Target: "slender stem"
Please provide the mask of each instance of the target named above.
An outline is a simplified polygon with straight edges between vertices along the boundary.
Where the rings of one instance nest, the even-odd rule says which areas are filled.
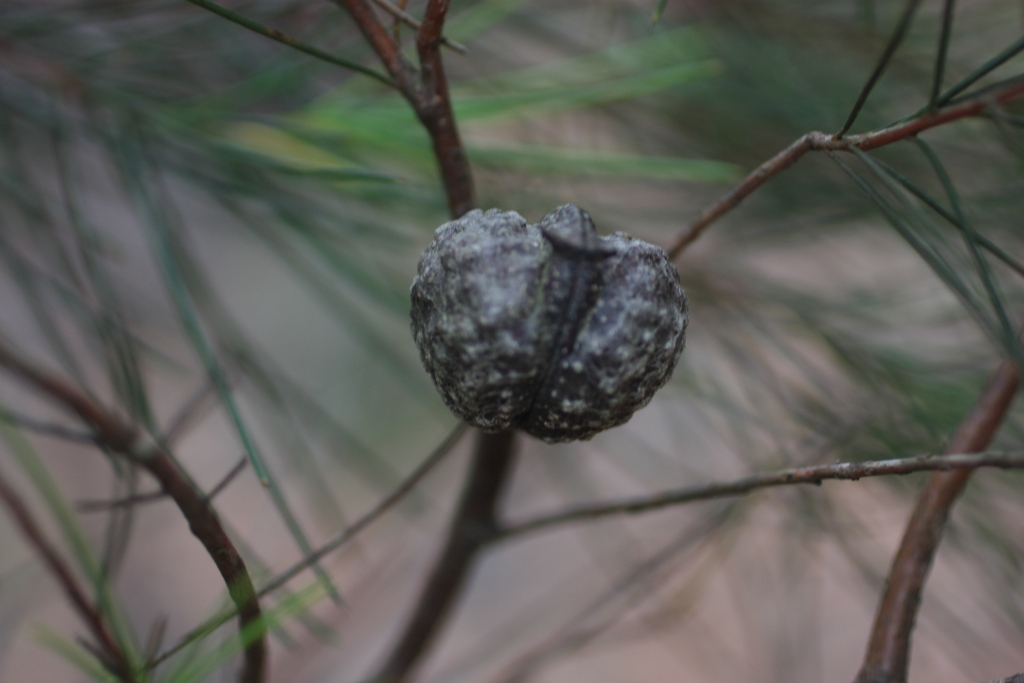
[[[108,512],[120,508],[132,507],[143,504],[155,502],[163,500],[168,496],[162,490],[132,495],[116,499],[94,500],[84,500],[77,502],[75,506],[76,510],[83,513],[100,512]]]
[[[213,560],[226,584],[231,598],[238,611],[239,630],[243,632],[250,631],[247,627],[258,624],[261,619],[261,611],[253,583],[243,560],[222,526],[207,497],[199,491],[167,452],[157,451],[150,457],[143,460],[139,463],[160,482],[161,487],[175,502],[187,520],[191,531],[201,542]],[[257,633],[245,647],[244,665],[238,676],[239,683],[260,683],[266,679],[266,641],[264,633]]]
[[[496,434],[480,433],[460,501],[451,523],[446,543],[420,595],[419,601],[399,640],[374,680],[380,683],[400,683],[406,680],[445,624],[481,549],[494,538],[498,528],[497,514],[500,496],[512,470],[515,447],[515,431],[509,430]]]
[[[980,66],[974,71],[937,98],[935,106],[941,106],[948,102],[986,75],[1024,50],[1024,37],[1021,37],[994,57]]]
[[[442,442],[394,491],[379,502],[376,506],[334,538],[324,544],[313,553],[299,561],[292,567],[280,574],[259,591],[261,596],[279,588],[299,573],[346,543],[381,516],[409,493],[448,453],[465,432],[467,427],[461,422]]]
[[[249,461],[247,457],[243,455],[236,464],[206,495],[207,499],[211,501],[220,493],[229,486],[232,481],[244,470]]]
[[[925,582],[939,544],[950,510],[972,474],[973,467],[933,474],[923,488],[896,555],[877,611],[864,662],[855,683],[906,683],[911,637]],[[974,407],[947,445],[946,453],[967,453],[980,451],[987,447],[1008,411],[1019,385],[1019,370],[1012,361],[1004,361],[993,375]]]
[[[161,441],[166,444],[171,445],[184,434],[194,421],[200,418],[216,396],[215,385],[207,375],[202,386],[179,410],[171,420],[161,436]],[[227,379],[229,386],[232,382],[229,376]]]
[[[601,519],[605,517],[648,512],[691,502],[738,496],[760,489],[801,484],[818,484],[827,480],[855,480],[881,476],[903,475],[924,471],[956,471],[981,467],[1010,468],[1024,468],[1024,452],[976,454],[975,455],[953,454],[873,461],[840,463],[789,469],[754,475],[727,482],[695,486],[608,503],[584,505],[506,525],[499,530],[498,538],[502,540],[571,523]]]
[[[78,443],[96,443],[96,438],[92,433],[84,432],[68,428],[62,425],[37,419],[4,409],[0,409],[0,421],[14,424],[23,429],[43,435]]]
[[[512,471],[516,432],[509,431],[494,435],[482,435],[478,440],[472,466],[464,485],[462,500],[452,521],[444,548],[419,597],[418,603],[405,627],[402,635],[386,659],[379,675],[380,679],[394,683],[403,682],[419,663],[447,621],[477,557],[496,528],[496,512],[499,496]],[[476,194],[472,174],[454,117],[440,46],[449,0],[429,0],[416,41],[420,67],[418,71],[404,58],[396,41],[378,20],[365,0],[335,0],[347,8],[393,77],[431,138],[451,217],[458,218],[476,206]]]
[[[421,68],[423,95],[414,107],[419,118],[431,137],[451,215],[456,219],[476,206],[475,188],[468,160],[459,135],[452,108],[444,65],[440,52],[442,32],[445,18],[449,5],[449,0],[430,0],[416,42]]]
[[[142,504],[156,502],[165,499],[168,494],[161,490],[132,495],[112,500],[88,500],[77,502],[76,509],[80,512],[104,512],[120,508],[131,507]],[[235,477],[243,471],[248,462],[248,458],[243,455],[233,468],[205,495],[210,502],[231,483]]]
[[[346,59],[333,56],[319,49],[304,43],[275,29],[264,26],[252,20],[210,0],[185,0],[191,3],[216,14],[251,31],[323,61],[364,74],[394,88],[395,83],[383,74]]]
[[[808,151],[848,151],[854,148],[867,151],[910,138],[926,130],[958,120],[983,115],[993,106],[1005,104],[1024,96],[1024,77],[1015,77],[987,90],[938,110],[928,111],[916,117],[876,131],[841,138],[820,132],[810,132],[800,137],[788,147],[760,165],[722,198],[705,209],[679,236],[666,250],[674,260],[713,223],[730,211],[771,178],[795,163]]]
[[[943,9],[943,18],[936,59],[932,91],[930,99],[930,107],[937,107],[944,76],[949,42],[953,20],[953,14],[956,0],[944,0]]]
[[[134,426],[126,423],[63,378],[36,367],[16,354],[0,341],[0,366],[75,413],[96,432],[97,441],[113,452],[146,469],[158,482],[162,490],[173,499],[186,519],[193,534],[201,542],[220,572],[238,612],[239,631],[251,630],[261,620],[261,611],[252,581],[242,558],[226,533],[208,499],[166,451],[138,432]],[[259,632],[245,647],[244,663],[238,679],[242,683],[259,683],[264,680],[266,672],[266,636]]]
[[[349,527],[286,570],[282,572],[258,591],[257,596],[261,598],[282,587],[292,579],[350,541],[400,501],[430,472],[440,463],[465,432],[467,428],[464,423],[460,423],[427,457],[401,484]],[[228,611],[216,616],[205,622],[185,635],[178,643],[153,659],[152,665],[155,666],[165,661],[199,637],[215,629],[235,616],[236,611]]]
[[[390,14],[398,20],[417,30],[421,29],[422,23],[414,17],[386,0],[372,0],[372,2],[386,12]],[[442,44],[462,54],[466,54],[468,49],[464,46],[441,35],[440,39]]]
[[[768,180],[795,163],[811,148],[810,135],[825,135],[821,133],[811,133],[802,136],[786,148],[759,166],[723,197],[703,211],[673,243],[667,250],[670,258],[674,260],[712,224],[739,204]]]
[[[908,0],[908,1],[897,27],[868,80],[862,89],[846,121],[840,130],[836,133],[836,137],[842,137],[852,126],[871,92],[884,72],[908,30],[914,14],[921,0]]]
[[[344,7],[354,19],[360,31],[381,60],[400,91],[408,99],[417,91],[416,76],[416,69],[403,55],[399,46],[385,28],[378,20],[367,0],[335,0],[336,3]]]
[[[450,212],[453,218],[458,218],[476,206],[476,196],[472,174],[453,114],[444,66],[440,51],[444,21],[450,0],[431,0],[428,4],[416,41],[420,66],[418,70],[404,57],[398,44],[377,18],[367,0],[335,0],[350,12],[365,37],[377,53],[431,138]]]
[[[11,517],[61,586],[73,608],[85,623],[98,643],[97,655],[105,667],[121,681],[132,682],[139,680],[131,662],[114,637],[103,614],[92,605],[85,590],[80,586],[73,572],[53,545],[49,542],[27,506],[10,483],[0,475],[0,500],[7,509]]]

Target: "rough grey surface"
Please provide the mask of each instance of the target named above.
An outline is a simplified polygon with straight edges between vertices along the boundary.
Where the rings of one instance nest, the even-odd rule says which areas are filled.
[[[421,257],[412,288],[412,331],[423,361],[447,405],[463,420],[491,432],[514,426],[551,443],[583,439],[625,422],[668,381],[684,347],[688,304],[675,270],[663,249],[621,233],[599,237],[587,212],[568,204],[545,216],[538,225],[529,225],[517,212],[475,210],[438,228],[433,242]]]

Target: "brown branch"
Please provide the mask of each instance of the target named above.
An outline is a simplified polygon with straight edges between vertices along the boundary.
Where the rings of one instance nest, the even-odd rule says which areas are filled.
[[[905,683],[909,663],[910,639],[925,582],[939,544],[950,510],[973,472],[973,467],[932,475],[923,488],[892,565],[884,593],[879,604],[865,659],[856,679],[857,683]],[[1019,385],[1019,370],[1012,361],[1004,361],[990,379],[980,398],[947,445],[945,451],[958,453],[977,452],[987,447],[1008,411]]]
[[[261,598],[282,587],[292,579],[350,541],[406,496],[430,471],[439,464],[466,431],[467,426],[461,422],[427,457],[401,484],[349,527],[267,583],[258,591],[257,596]],[[200,635],[210,632],[235,616],[236,612],[229,611],[212,618],[186,634],[178,643],[153,659],[152,665],[156,666],[183,649]]]
[[[85,500],[77,503],[76,508],[80,513],[101,512],[143,504],[156,502],[167,498],[167,494],[163,490],[159,490],[127,496],[112,500]],[[205,495],[210,502],[237,477],[249,462],[246,456],[242,456],[238,463]]]
[[[401,92],[409,99],[417,89],[416,76],[416,69],[402,54],[400,47],[377,18],[372,8],[366,0],[335,0],[336,3],[344,7],[353,18],[364,37],[379,57]]]
[[[803,135],[788,147],[760,165],[742,181],[715,203],[705,209],[672,244],[666,251],[671,259],[675,259],[713,223],[734,208],[744,199],[751,194],[768,180],[795,163],[811,148],[811,136],[825,136],[825,133],[811,133]]]
[[[476,206],[475,190],[471,172],[452,111],[446,76],[440,49],[444,21],[450,0],[430,0],[416,40],[420,67],[419,71],[404,57],[398,44],[378,19],[367,0],[335,0],[349,11],[366,39],[377,53],[431,138],[450,212],[453,218],[458,218]]]
[[[481,550],[494,538],[498,530],[497,509],[501,493],[512,469],[515,447],[515,431],[509,430],[496,434],[480,433],[460,501],[452,520],[446,543],[420,595],[419,601],[399,640],[374,680],[378,683],[399,683],[407,679],[444,625]]]
[[[385,0],[372,0],[372,2],[386,12],[407,25],[417,30],[421,29],[422,23],[414,17],[398,7]],[[466,47],[441,35],[440,41],[444,45],[452,49],[461,54],[466,54],[468,51]]]
[[[106,409],[65,379],[38,368],[18,356],[0,341],[0,366],[75,413],[96,432],[97,441],[114,453],[121,455],[147,470],[158,482],[162,490],[173,499],[186,519],[193,534],[202,543],[225,581],[230,595],[238,610],[239,630],[260,622],[261,614],[254,587],[243,560],[226,533],[209,501],[168,453],[119,417]],[[266,669],[266,637],[261,633],[245,646],[244,663],[238,679],[243,683],[258,683],[264,680]]]
[[[937,110],[929,111],[911,119],[880,130],[840,138],[821,132],[810,132],[799,138],[789,146],[762,164],[719,200],[705,209],[666,250],[674,260],[713,223],[730,211],[767,181],[795,163],[808,151],[848,151],[854,148],[866,151],[888,145],[914,136],[923,131],[954,121],[982,115],[993,106],[1006,104],[1024,95],[1024,77],[1018,77]]]
[[[441,33],[450,0],[430,0],[425,13],[422,26],[417,36],[417,46],[424,88],[419,106],[414,105],[418,116],[431,137],[448,201],[450,214],[456,219],[476,206],[475,190],[471,172],[455,121],[450,99],[445,71],[440,52]]]
[[[185,474],[167,453],[159,450],[151,457],[140,462],[160,483],[161,487],[175,502],[188,522],[191,531],[207,550],[225,581],[231,598],[238,611],[238,622],[240,631],[245,632],[261,621],[261,611],[253,583],[242,558],[226,533],[208,499]],[[253,635],[253,640],[245,645],[244,665],[239,675],[240,683],[259,683],[266,678],[266,641],[263,632]]]
[[[134,666],[114,637],[102,612],[95,608],[78,582],[73,572],[53,546],[49,542],[28,508],[5,478],[0,477],[0,498],[16,524],[58,581],[71,604],[92,633],[98,644],[95,654],[102,664],[119,680],[133,682],[138,680]]]
[[[689,487],[610,503],[577,506],[564,511],[510,524],[500,529],[497,538],[501,540],[574,522],[594,520],[617,515],[642,513],[691,502],[743,495],[758,489],[801,484],[818,484],[827,480],[857,480],[870,477],[902,475],[923,471],[946,471],[953,470],[952,474],[980,467],[1011,468],[1024,468],[1024,452],[971,455],[953,454],[861,462],[850,462],[790,469],[749,476],[729,482]]]
[[[500,494],[512,470],[516,436],[513,430],[494,435],[483,434],[479,437],[459,506],[452,521],[444,548],[419,596],[418,602],[398,641],[388,656],[379,674],[379,679],[393,683],[403,682],[419,663],[446,621],[479,554],[497,528],[496,511]],[[476,206],[476,195],[472,174],[453,114],[445,69],[440,51],[444,23],[450,0],[429,0],[416,41],[420,67],[418,72],[402,57],[399,45],[378,20],[365,0],[336,0],[347,8],[390,72],[431,138],[451,217],[458,218]]]

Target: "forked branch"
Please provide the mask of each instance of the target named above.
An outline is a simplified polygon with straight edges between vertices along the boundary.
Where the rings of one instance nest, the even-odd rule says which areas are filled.
[[[802,136],[786,148],[759,166],[719,200],[706,208],[676,239],[666,250],[674,260],[711,225],[738,205],[766,182],[794,164],[809,151],[835,152],[856,149],[867,151],[908,139],[926,130],[959,120],[983,115],[993,107],[1001,106],[1024,96],[1024,77],[1018,77],[1004,82],[962,100],[954,101],[940,109],[923,113],[916,117],[892,126],[863,134],[841,137],[819,132],[811,132]]]
[[[474,208],[476,203],[473,179],[453,114],[440,47],[443,43],[443,27],[450,0],[430,0],[416,39],[417,52],[420,64],[418,69],[403,55],[399,44],[378,18],[368,0],[334,0],[349,11],[364,36],[382,61],[431,138],[451,216],[457,218]]]

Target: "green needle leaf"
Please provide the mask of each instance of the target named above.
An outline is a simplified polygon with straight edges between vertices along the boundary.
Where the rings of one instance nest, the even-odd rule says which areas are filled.
[[[1021,352],[1021,348],[996,281],[987,261],[979,248],[978,234],[964,214],[958,194],[952,181],[940,159],[931,146],[919,138],[915,138],[915,142],[928,159],[944,187],[957,219],[962,228],[962,233],[990,301],[999,321],[1002,332],[1002,340],[1008,351],[1024,366],[1024,356]]]
[[[124,180],[142,217],[155,255],[163,273],[165,281],[184,327],[211,380],[232,422],[259,480],[267,487],[270,483],[270,476],[237,406],[227,379],[206,337],[178,259],[173,241],[163,213],[159,211],[144,179],[145,169],[138,141],[129,139],[129,135],[121,134],[116,136],[115,142],[122,166]]]
[[[890,40],[868,80],[862,89],[846,121],[840,130],[836,133],[836,137],[842,137],[851,128],[873,89],[884,72],[900,44],[904,38],[919,4],[921,0],[909,0]]]
[[[858,186],[881,211],[888,221],[932,269],[975,317],[984,330],[991,332],[993,327],[986,316],[983,308],[957,273],[931,245],[914,231],[900,213],[873,187],[840,158],[838,154],[829,153],[830,157],[851,177]],[[853,152],[858,155],[881,181],[889,187],[890,191],[895,190],[896,196],[900,196],[899,186],[885,174],[884,169],[876,164],[871,157],[853,147]]]
[[[963,231],[964,227],[957,217],[932,196],[896,170],[881,160],[875,159],[876,163],[880,165],[886,172],[910,192],[957,229]],[[1024,264],[983,234],[976,233],[976,238],[981,247],[985,249],[1009,267],[1024,277]]]
[[[990,72],[998,67],[1024,50],[1024,36],[1006,48],[991,59],[987,61],[966,77],[937,98],[934,103],[934,107],[940,107],[947,103],[953,98]]]
[[[935,107],[938,100],[944,76],[950,36],[951,32],[955,0],[944,0],[943,11],[943,18],[939,41],[938,51],[935,64],[932,92],[929,107]]]

